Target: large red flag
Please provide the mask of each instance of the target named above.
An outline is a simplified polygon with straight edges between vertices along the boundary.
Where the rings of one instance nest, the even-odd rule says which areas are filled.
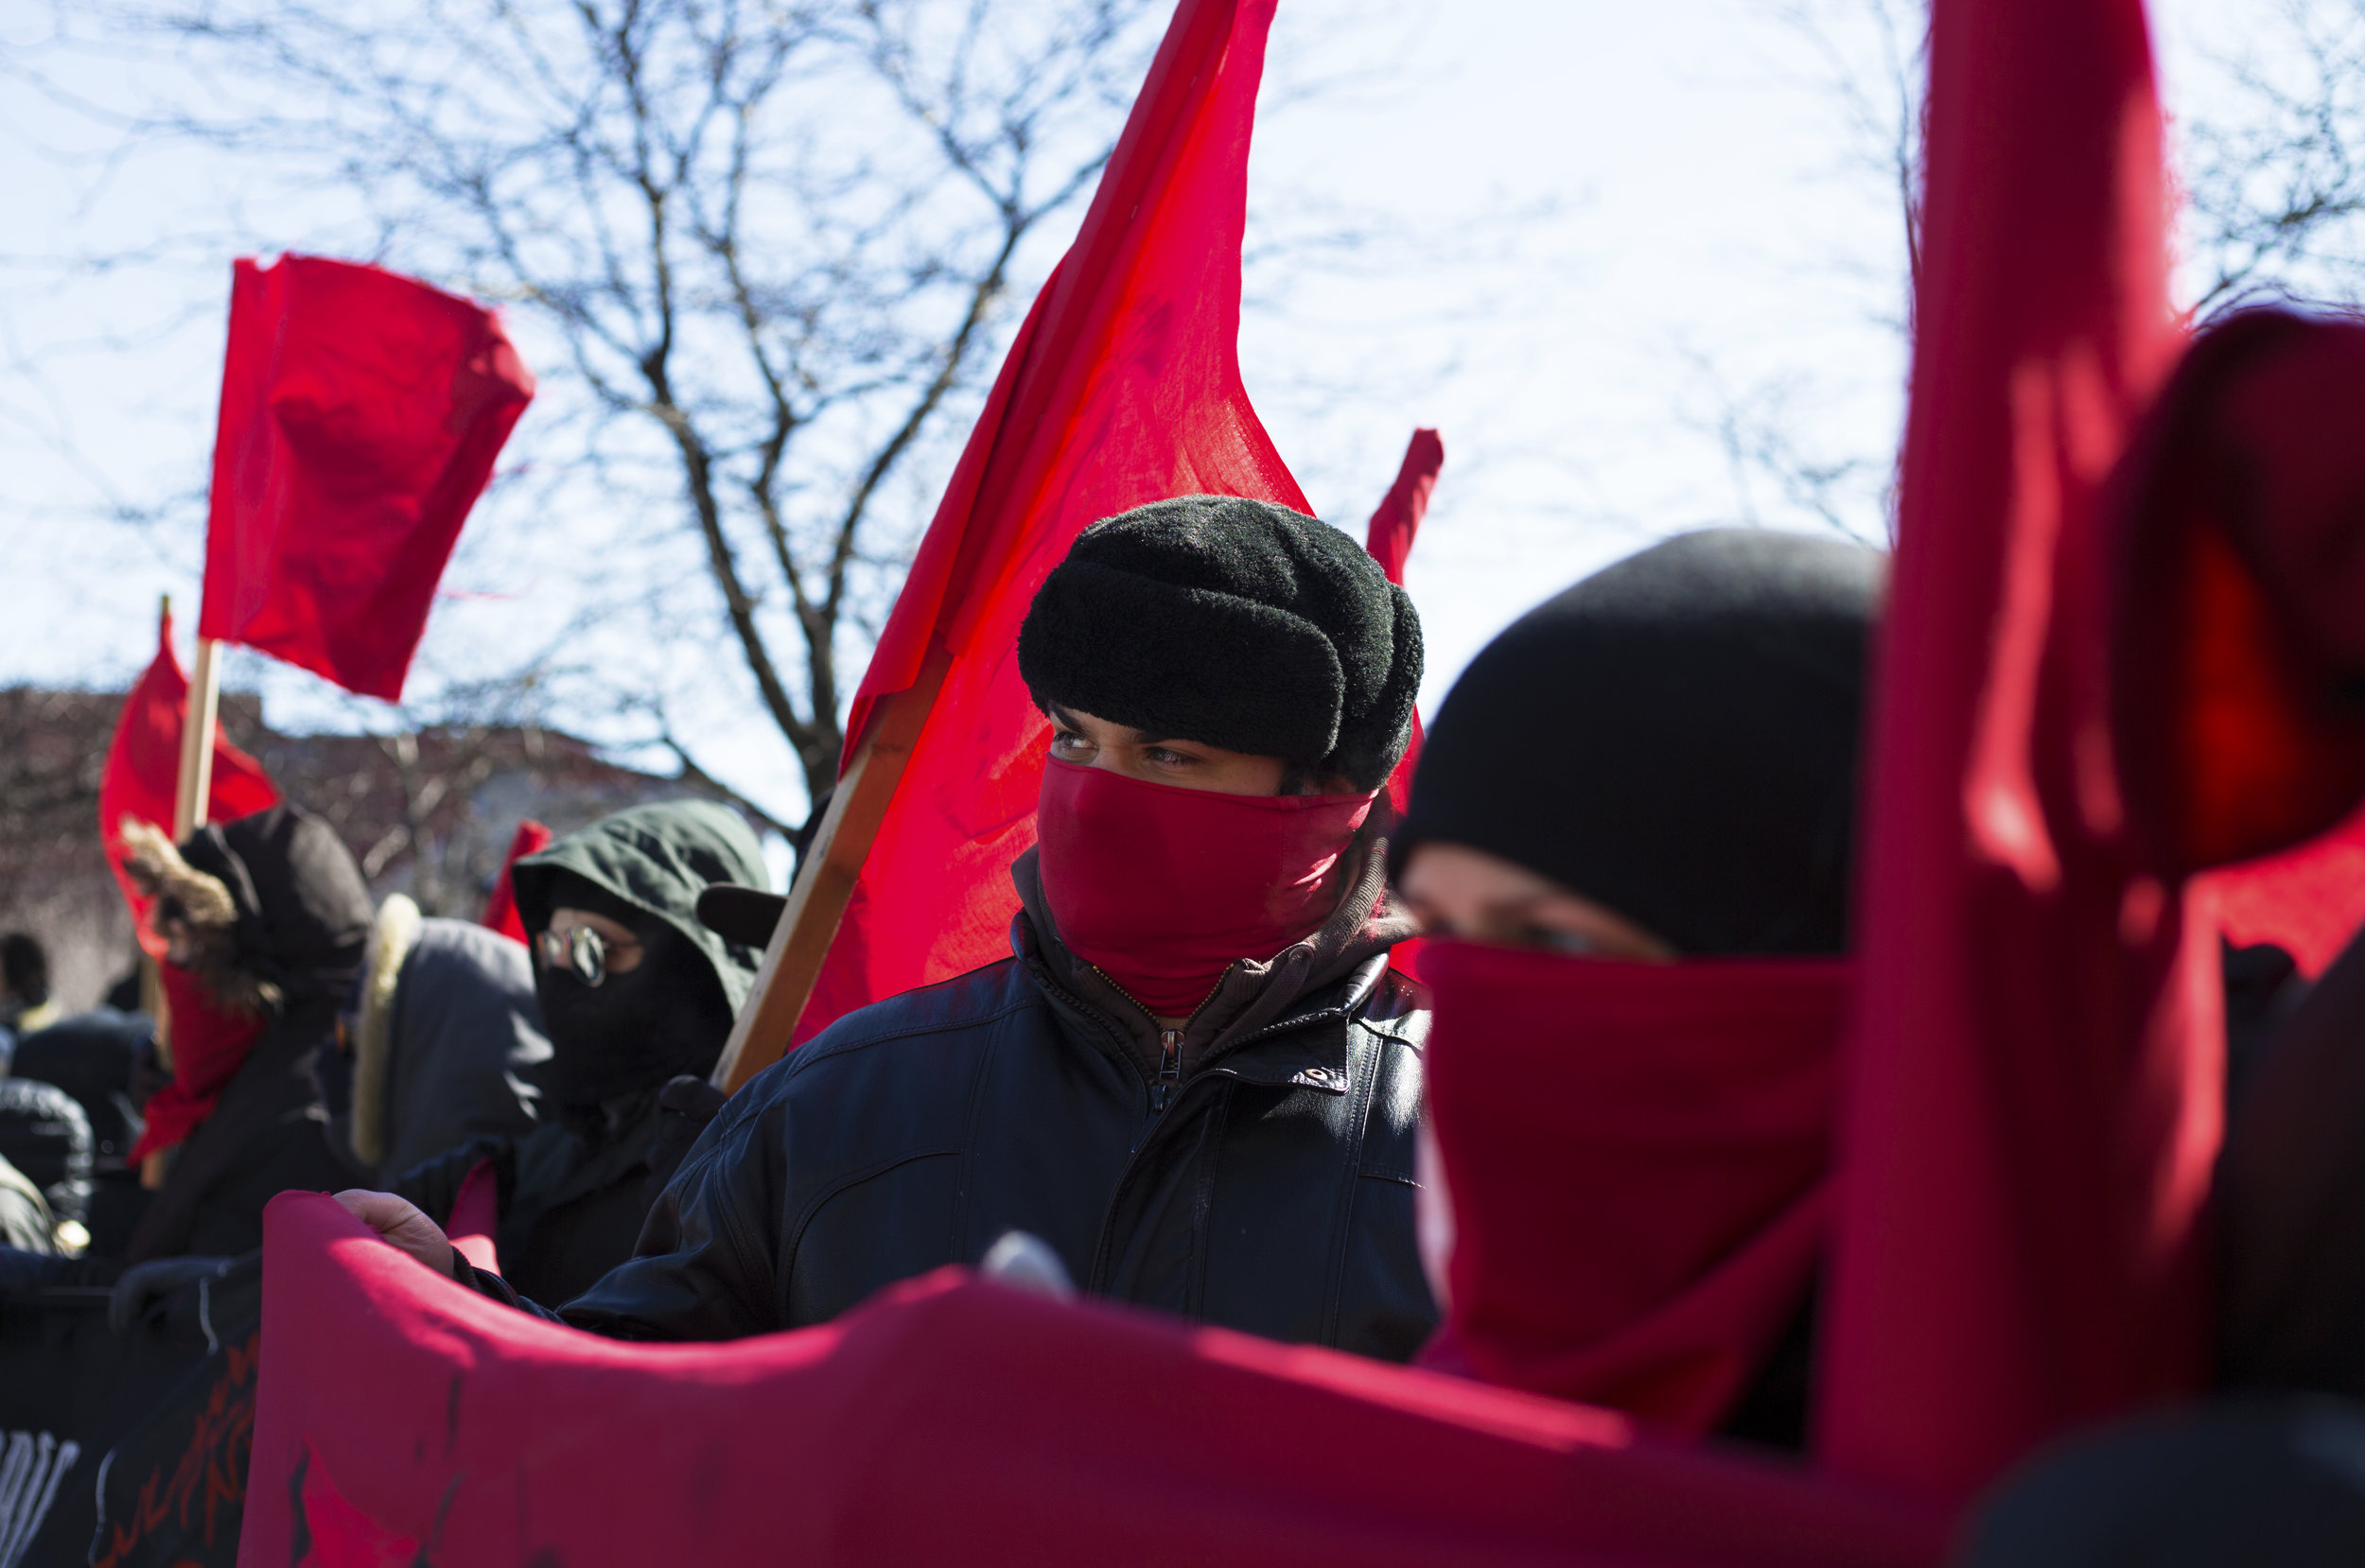
[[[944,661],[942,685],[889,805],[793,1038],[802,1040],[851,1009],[1004,956],[1017,900],[1007,869],[1031,843],[1047,727],[1017,672],[1016,631],[1041,582],[1088,523],[1150,500],[1188,493],[1239,494],[1305,509],[1305,502],[1262,428],[1242,387],[1236,357],[1247,156],[1273,0],[1182,0],[1077,238],[1022,326],[911,570],[852,705],[848,734],[858,741],[881,699],[914,686],[932,659]]]
[[[1860,1008],[1842,1124],[1843,1178],[1819,1412],[1821,1452],[1843,1469],[1952,1500],[2066,1427],[2197,1386],[2205,1350],[2196,1228],[2220,1119],[2216,959],[2174,889],[2146,875],[2125,826],[2108,726],[2109,580],[2096,495],[2179,344],[2165,295],[2162,135],[2142,0],[1936,0],[1932,22],[1926,219],[1894,589],[1883,634],[1868,800]]]
[[[98,810],[101,839],[107,857],[131,912],[141,946],[154,957],[162,957],[162,941],[148,930],[149,900],[124,872],[121,828],[126,816],[149,824],[169,834],[174,826],[180,753],[190,688],[172,647],[170,616],[162,617],[157,653],[125,699],[102,774]],[[206,821],[228,822],[275,805],[282,797],[258,762],[228,742],[217,727]]]
[[[534,380],[491,312],[410,279],[369,267],[291,253],[269,268],[236,262],[215,457],[200,636],[251,646],[364,694],[397,701],[439,579],[468,512],[490,477],[496,457],[534,392]]]
[[[1440,1563],[1570,1568],[1731,1564],[1781,1568],[1904,1568],[1938,1562],[1945,1536],[1936,1516],[1774,1460],[1641,1437],[1620,1415],[1100,1303],[1061,1304],[944,1270],[888,1289],[830,1324],[725,1345],[617,1343],[548,1324],[465,1290],[382,1244],[327,1196],[287,1193],[267,1209],[262,1346],[239,1562],[250,1565],[436,1563],[437,1568],[788,1562],[810,1568],[916,1563],[1403,1568]]]

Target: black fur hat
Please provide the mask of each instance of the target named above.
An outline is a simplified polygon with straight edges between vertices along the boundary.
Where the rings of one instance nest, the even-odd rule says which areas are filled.
[[[1297,769],[1342,776],[1359,791],[1377,788],[1404,751],[1424,664],[1419,619],[1409,599],[1353,539],[1335,528],[1270,502],[1193,495],[1154,502],[1096,523],[1083,531],[1040,589],[1019,634],[1019,669],[1039,706],[1059,706],[1154,734],[1285,760]]]

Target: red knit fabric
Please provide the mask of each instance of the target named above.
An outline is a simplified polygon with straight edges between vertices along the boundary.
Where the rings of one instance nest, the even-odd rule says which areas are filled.
[[[1339,903],[1338,862],[1372,810],[1375,796],[1247,796],[1173,787],[1054,759],[1044,773],[1039,821],[1041,881],[1062,942],[1156,1016],[1184,1016],[1197,1009],[1235,960],[1267,961],[1322,926]]]
[[[171,1080],[150,1096],[143,1107],[144,1129],[126,1159],[134,1167],[149,1155],[182,1142],[211,1114],[221,1094],[262,1034],[263,1019],[234,1016],[216,1007],[193,974],[166,961],[157,969],[170,1018]]]
[[[1423,958],[1437,1011],[1426,1057],[1430,1113],[1455,1215],[1448,1315],[1422,1360],[1498,1384],[1622,1410],[1686,1434],[1704,1434],[1722,1422],[1804,1304],[1826,1236],[1829,1142],[1838,1044],[1851,971],[1844,962],[1703,960],[1663,965],[1612,962],[1434,939]]]

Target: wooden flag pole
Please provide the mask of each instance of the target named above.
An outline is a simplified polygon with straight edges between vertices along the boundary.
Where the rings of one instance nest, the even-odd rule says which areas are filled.
[[[797,874],[749,994],[710,1081],[728,1094],[786,1054],[790,1037],[809,999],[889,804],[949,670],[949,653],[933,649],[912,686],[881,701],[845,769]]]
[[[174,836],[176,844],[206,823],[219,705],[219,642],[200,636],[184,723],[176,794]]]
[[[178,844],[207,820],[219,701],[219,643],[200,636],[184,718],[175,798],[173,838]],[[158,1151],[142,1162],[141,1185],[152,1191],[162,1185],[166,1174],[167,1151]],[[159,1063],[168,1071],[171,1065],[169,1016],[159,1008],[156,1037]]]

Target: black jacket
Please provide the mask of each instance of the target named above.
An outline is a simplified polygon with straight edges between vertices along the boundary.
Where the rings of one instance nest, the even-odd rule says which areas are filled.
[[[493,1161],[499,1202],[496,1245],[505,1279],[520,1293],[541,1300],[566,1300],[587,1288],[632,1252],[650,1205],[651,1150],[661,1119],[653,1091],[619,1107],[614,1129],[588,1126],[575,1114],[560,1114],[522,1134],[480,1138],[413,1168],[395,1180],[393,1189],[440,1224],[447,1224],[461,1186],[480,1160]]]
[[[361,962],[374,909],[358,863],[325,821],[285,804],[229,823],[198,828],[179,848],[184,863],[168,875],[211,877],[230,897],[226,945],[210,960],[205,983],[219,997],[231,983],[252,984],[262,997],[267,1025],[204,1120],[175,1155],[165,1184],[147,1207],[126,1250],[130,1263],[180,1254],[232,1256],[261,1246],[263,1206],[280,1191],[334,1189],[350,1181],[325,1139],[326,1118],[312,1073],[315,1052],[333,1037],[337,1009]]]
[[[887,1284],[947,1263],[973,1263],[1008,1228],[1044,1239],[1086,1290],[1287,1341],[1316,1342],[1398,1361],[1412,1353],[1436,1319],[1413,1244],[1412,1153],[1428,1015],[1420,989],[1387,968],[1388,948],[1411,927],[1381,903],[1384,845],[1375,840],[1330,925],[1267,964],[1237,964],[1176,1039],[1059,941],[1026,856],[1014,870],[1026,909],[1013,923],[1014,958],[858,1010],[748,1083],[700,1139],[652,1211],[636,1255],[553,1316],[620,1338],[719,1340],[825,1321]],[[481,1275],[480,1287],[516,1298]]]

